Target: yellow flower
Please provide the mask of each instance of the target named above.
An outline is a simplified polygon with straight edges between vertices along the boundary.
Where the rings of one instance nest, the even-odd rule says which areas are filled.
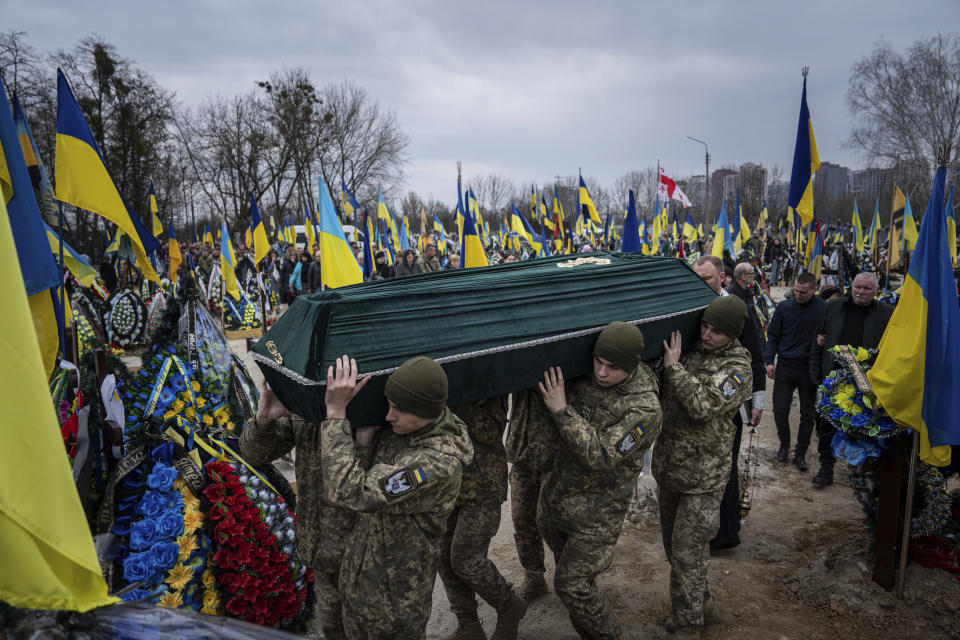
[[[179,608],[183,606],[182,596],[179,591],[169,592],[171,591],[165,591],[156,605],[171,608]]]
[[[184,533],[189,535],[193,533],[202,526],[203,520],[201,512],[193,512],[189,513],[185,511],[184,516]]]
[[[212,571],[206,570],[203,575],[202,580],[204,586],[208,589],[212,589],[216,583],[216,579]]]
[[[218,412],[216,415],[216,419],[219,425],[224,425],[229,419],[227,414],[223,412]]]
[[[196,404],[198,408],[202,408],[204,407],[206,403],[206,399],[202,396],[198,396],[196,399]]]
[[[190,534],[184,534],[177,537],[176,542],[180,550],[178,560],[182,562],[187,560],[193,551],[199,548],[194,536]]]
[[[169,570],[169,574],[166,580],[170,587],[178,591],[182,590],[192,579],[194,575],[194,569],[179,563]]]
[[[195,393],[199,392],[201,388],[200,384],[196,381],[192,381],[191,384],[192,391]]]
[[[166,420],[170,419],[176,416],[176,415],[172,410],[168,410],[164,413],[163,418]]]
[[[190,420],[194,420],[196,416],[194,407],[192,406],[191,406],[186,409],[185,413],[185,417]]]
[[[855,348],[855,356],[856,360],[861,362],[869,359],[870,355],[867,349],[861,347]]]
[[[179,414],[183,410],[184,406],[184,402],[180,399],[176,399],[172,405],[172,409],[175,413]]]
[[[848,384],[842,384],[838,386],[838,391],[848,396],[852,396],[856,393],[856,389],[853,384],[846,383]]]
[[[213,424],[213,417],[208,414],[209,415],[204,415],[202,421],[205,425],[209,426]]]
[[[219,615],[218,609],[204,606],[200,610],[201,613],[208,615]]]
[[[205,607],[216,608],[219,604],[219,599],[218,595],[216,591],[209,588],[205,593],[203,599],[203,606]]]
[[[177,491],[182,493],[184,488],[186,487],[186,483],[182,477],[178,476],[175,480],[173,484],[173,488]]]

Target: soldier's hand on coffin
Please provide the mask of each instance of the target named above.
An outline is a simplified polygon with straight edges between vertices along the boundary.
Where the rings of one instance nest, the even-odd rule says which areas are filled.
[[[346,419],[346,407],[359,392],[370,378],[365,377],[358,383],[357,365],[355,360],[344,354],[336,360],[336,364],[328,367],[326,391],[325,395],[326,419]]]
[[[257,428],[267,428],[275,420],[288,414],[289,412],[283,405],[264,379],[260,386],[260,396],[256,418]]]
[[[566,406],[566,401],[563,375],[560,367],[550,367],[550,370],[544,372],[544,382],[539,383],[539,388],[544,400],[544,404],[551,413],[555,413],[563,410]]]
[[[670,337],[670,342],[668,345],[667,341],[663,341],[664,350],[663,361],[663,367],[679,362],[681,356],[682,338],[680,331],[673,331]]]

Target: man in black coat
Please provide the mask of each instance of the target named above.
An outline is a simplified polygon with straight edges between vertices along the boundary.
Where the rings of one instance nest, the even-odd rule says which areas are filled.
[[[314,261],[309,264],[306,281],[306,289],[308,293],[320,292],[322,288],[321,269],[321,252],[318,248],[314,253]]]
[[[838,345],[848,345],[873,349],[877,347],[893,312],[893,308],[875,299],[879,286],[876,275],[869,272],[862,272],[853,279],[850,296],[828,302],[818,321],[816,332],[817,336],[811,347],[809,361],[809,375],[818,384],[834,369],[833,358],[830,349]],[[812,482],[820,488],[832,484],[835,459],[832,453],[832,440],[836,431],[832,424],[818,417],[817,422],[818,450],[821,467]]]

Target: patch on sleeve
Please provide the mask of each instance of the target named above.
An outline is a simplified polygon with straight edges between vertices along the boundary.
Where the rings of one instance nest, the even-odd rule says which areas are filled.
[[[619,443],[618,448],[621,454],[625,455],[631,452],[636,446],[639,443],[644,431],[640,424],[623,436]]]
[[[743,378],[738,375],[734,374],[725,379],[720,386],[720,390],[724,397],[729,399],[735,395],[743,382]]]
[[[390,476],[384,481],[383,488],[384,492],[389,496],[398,496],[412,491],[422,484],[426,481],[426,477],[422,468],[416,468],[414,469],[401,469]]]

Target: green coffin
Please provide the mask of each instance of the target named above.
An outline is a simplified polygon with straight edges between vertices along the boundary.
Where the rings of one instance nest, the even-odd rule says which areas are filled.
[[[563,256],[474,269],[429,273],[365,283],[300,297],[254,347],[253,355],[274,391],[289,410],[317,423],[324,418],[323,400],[327,366],[344,353],[356,359],[360,373],[374,376],[349,407],[348,415],[355,426],[383,423],[387,405],[382,393],[388,375],[407,359],[421,354],[441,362],[449,379],[449,406],[535,386],[547,366],[559,365],[568,379],[590,372],[595,337],[607,323],[617,320],[638,324],[645,336],[645,361],[662,355],[662,341],[674,330],[682,331],[686,349],[696,340],[700,313],[717,295],[681,259],[601,252],[576,256]]]

